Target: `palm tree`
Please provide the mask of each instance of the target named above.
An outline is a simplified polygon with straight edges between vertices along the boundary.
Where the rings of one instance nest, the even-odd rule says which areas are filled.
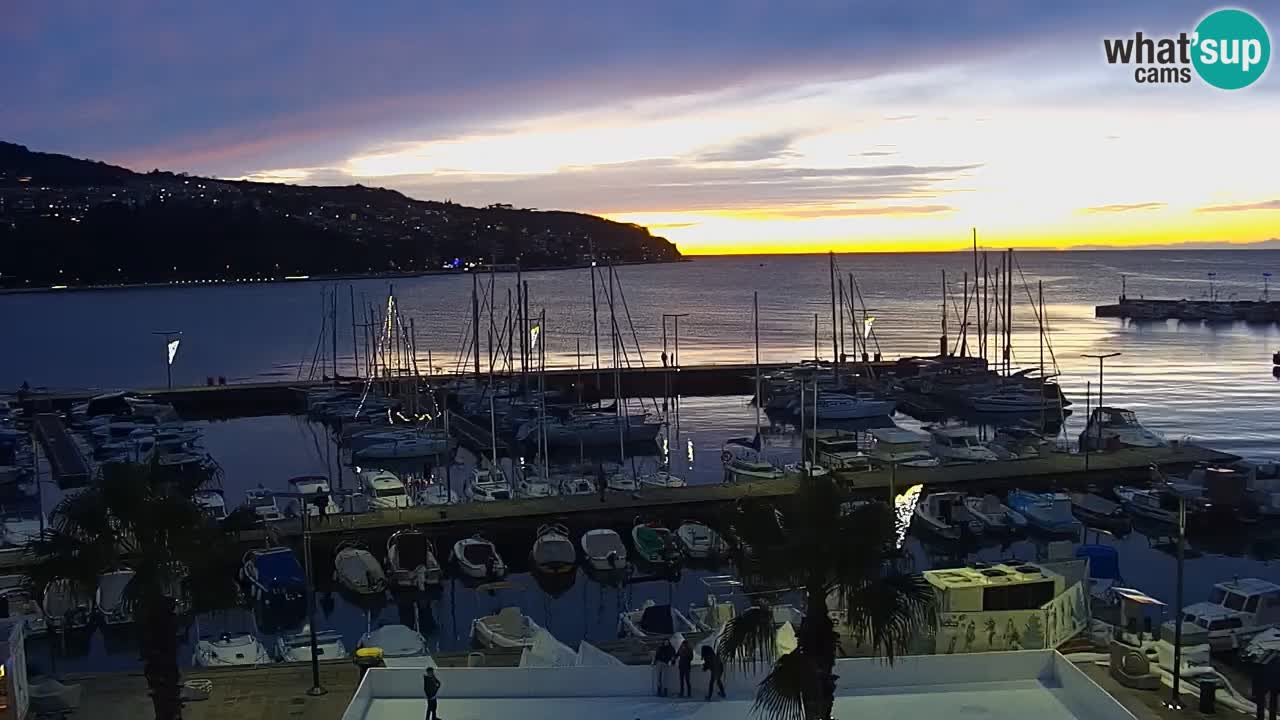
[[[741,575],[745,584],[783,591],[794,590],[804,594],[805,613],[796,637],[797,649],[778,657],[774,642],[776,631],[769,602],[763,599],[728,623],[717,645],[722,657],[739,664],[772,663],[772,668],[758,686],[753,711],[773,720],[825,720],[831,717],[838,677],[834,673],[838,642],[828,603],[833,598],[846,613],[853,633],[869,639],[875,651],[891,662],[906,650],[913,634],[932,626],[934,614],[933,592],[921,577],[904,573],[896,568],[896,518],[885,503],[868,503],[845,510],[843,493],[830,479],[820,477],[803,479],[788,505],[786,514],[767,506],[741,506],[733,528],[742,549]]]
[[[228,607],[235,602],[234,576],[238,551],[222,530],[212,525],[193,499],[193,492],[209,478],[178,475],[157,463],[105,465],[98,483],[62,499],[50,515],[50,526],[28,547],[35,561],[26,574],[34,597],[41,598],[48,583],[64,579],[83,592],[92,593],[100,574],[128,567],[136,573],[124,590],[123,606],[133,612],[140,643],[144,671],[151,692],[156,720],[181,719],[178,609],[185,607],[197,612]]]

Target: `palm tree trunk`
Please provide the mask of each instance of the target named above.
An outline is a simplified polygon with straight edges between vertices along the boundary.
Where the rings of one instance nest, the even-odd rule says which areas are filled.
[[[181,720],[182,708],[180,696],[181,688],[181,677],[177,660],[178,643],[177,634],[177,618],[173,600],[159,593],[151,593],[144,602],[140,620],[141,646],[144,674],[147,680],[154,708],[155,720]]]
[[[827,720],[832,717],[836,685],[834,671],[837,649],[837,636],[828,611],[826,587],[820,583],[806,587],[806,611],[799,630],[798,643],[813,660],[822,676],[823,697],[816,707],[806,708],[808,717],[812,720]]]

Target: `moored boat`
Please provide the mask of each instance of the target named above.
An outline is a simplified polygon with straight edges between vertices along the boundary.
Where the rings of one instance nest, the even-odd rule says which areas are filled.
[[[1088,526],[1125,534],[1130,531],[1132,523],[1128,515],[1121,505],[1093,493],[1069,493],[1073,514]]]
[[[627,564],[627,550],[619,534],[615,530],[601,528],[587,531],[582,537],[580,541],[583,553],[592,569],[603,571],[619,570],[625,568]]]
[[[377,595],[386,591],[386,578],[382,567],[369,550],[360,542],[348,541],[337,545],[334,561],[334,579],[349,591],[362,595]]]
[[[1066,535],[1078,535],[1081,530],[1081,523],[1072,516],[1071,499],[1064,493],[1037,493],[1013,489],[1008,496],[1008,506],[1023,515],[1032,527],[1044,533]]]
[[[936,492],[926,496],[915,506],[914,519],[916,526],[938,537],[949,540],[957,540],[966,535],[979,535],[986,529],[983,523],[973,516],[966,506],[964,494],[957,492]]]
[[[569,536],[568,530],[561,524],[542,525],[538,530],[530,553],[533,566],[540,572],[547,574],[559,574],[573,572],[576,568],[576,550]]]
[[[439,585],[442,579],[442,570],[431,543],[422,531],[410,527],[396,532],[388,539],[385,559],[388,582],[397,587],[412,587],[421,590],[430,585]]]
[[[517,607],[505,607],[496,614],[484,616],[474,619],[472,627],[472,638],[487,647],[500,648],[520,648],[532,646],[536,635],[542,628],[530,617],[526,615]]]
[[[1022,514],[1013,510],[1004,504],[994,495],[987,494],[980,497],[967,496],[964,501],[967,509],[971,515],[983,524],[986,532],[1007,533],[1023,529],[1027,526],[1028,522]]]
[[[698,627],[674,606],[664,604],[660,605],[651,600],[646,600],[640,608],[622,612],[619,616],[619,637],[631,637],[643,639],[656,639],[667,638],[677,633],[688,634],[696,631]]]
[[[475,579],[500,578],[506,574],[507,569],[494,544],[478,534],[470,538],[465,538],[456,542],[453,547],[452,558],[464,574]]]

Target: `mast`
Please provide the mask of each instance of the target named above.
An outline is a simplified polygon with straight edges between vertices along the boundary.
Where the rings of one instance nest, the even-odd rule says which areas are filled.
[[[831,309],[832,331],[833,365],[833,379],[837,388],[839,385],[840,365],[838,341],[838,324],[836,302],[836,280],[835,275],[834,252],[829,250],[830,301]]]
[[[983,331],[982,326],[982,321],[978,296],[979,284],[979,272],[978,255],[976,235],[976,227],[972,228],[973,266],[973,277],[974,281],[973,292],[973,304],[976,323],[977,327],[975,335],[975,345],[978,344]]]
[[[511,288],[507,288],[508,312],[507,318],[508,334],[506,345],[507,355],[505,364],[508,373],[514,373],[514,368],[513,348],[514,346],[514,333],[518,318],[513,315],[513,302]],[[521,328],[522,333],[525,329]]]
[[[968,282],[969,278],[967,270],[963,274],[963,290],[962,294],[963,302],[963,315],[960,333],[960,357],[967,357],[968,353],[967,339],[967,333],[969,325],[969,321],[970,299]]]
[[[472,326],[473,330],[472,345],[472,350],[474,362],[474,371],[478,382],[481,372],[480,367],[479,344],[479,317],[478,276],[473,271],[472,276],[473,280],[472,295]]]
[[[814,313],[813,339],[814,353],[814,360],[816,364],[819,360],[818,335],[819,317],[818,313]]]
[[[942,272],[942,334],[940,340],[940,356],[944,357],[949,355],[948,325],[947,310],[947,291],[946,274],[945,269]]]
[[[613,356],[612,361],[613,366],[616,425],[618,429],[619,451],[619,462],[620,468],[625,465],[625,438],[620,387],[620,368],[618,340],[619,342],[614,303],[614,275],[612,265],[609,265],[608,301],[610,314],[610,332]]]
[[[844,315],[845,303],[845,290],[843,278],[838,278],[838,287],[839,299],[838,306],[839,321],[838,325],[839,331],[839,355],[842,361],[847,356],[845,341],[845,319]]]
[[[1012,311],[1013,305],[1012,281],[1013,259],[1013,249],[1007,249],[1006,292],[1006,340],[1004,358],[1006,376],[1011,372],[1011,362],[1013,319]]]
[[[496,328],[496,300],[495,296],[496,288],[496,255],[491,254],[489,299],[490,311],[490,317],[488,343],[488,347],[491,381],[492,386],[492,369],[496,361],[495,348],[494,342],[497,333]]]
[[[337,325],[337,292],[338,288],[336,285],[331,297],[331,339],[332,359],[333,379],[336,384],[338,378],[338,357],[337,348],[338,344]]]
[[[550,478],[549,471],[549,449],[547,436],[545,428],[546,410],[545,357],[545,336],[546,332],[545,315],[545,307],[540,312],[538,342],[539,368],[540,435],[540,451],[543,462],[543,478],[549,482]]]
[[[600,350],[598,326],[597,294],[596,283],[596,265],[593,263],[590,269],[591,281],[591,300],[593,324],[594,350],[597,391],[598,392],[600,388]]]
[[[1038,314],[1039,328],[1039,364],[1040,386],[1040,404],[1041,414],[1040,431],[1044,432],[1045,420],[1045,398],[1044,394],[1045,388],[1044,363],[1045,325],[1045,313],[1043,291],[1043,281],[1038,279],[1038,298],[1039,310]]]
[[[358,378],[360,371],[360,360],[357,342],[357,328],[353,285],[349,285],[350,310],[352,333],[353,368]]]
[[[758,438],[760,433],[761,397],[761,378],[759,332],[758,290],[753,295],[753,314],[755,357],[755,393],[756,397],[755,420],[756,437]]]
[[[985,360],[989,359],[989,352],[988,337],[990,329],[989,301],[990,283],[990,277],[987,262],[987,253],[983,251],[982,256],[983,290],[982,291],[982,321],[981,330],[982,358]]]

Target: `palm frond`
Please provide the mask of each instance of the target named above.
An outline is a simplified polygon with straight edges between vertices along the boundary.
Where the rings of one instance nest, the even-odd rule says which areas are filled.
[[[771,664],[776,656],[776,634],[771,609],[763,605],[755,605],[728,621],[717,642],[717,650],[721,657],[729,661],[754,670],[758,663]]]
[[[892,663],[895,657],[909,651],[912,640],[928,628],[933,626],[935,615],[935,597],[932,587],[922,577],[889,571],[879,576],[856,584],[843,584],[836,588],[836,592],[848,614],[848,621],[855,633],[870,639],[876,652]]]
[[[815,708],[822,707],[825,686],[829,678],[811,656],[798,649],[780,657],[771,671],[758,686],[752,709],[752,714],[771,720],[810,720]]]

